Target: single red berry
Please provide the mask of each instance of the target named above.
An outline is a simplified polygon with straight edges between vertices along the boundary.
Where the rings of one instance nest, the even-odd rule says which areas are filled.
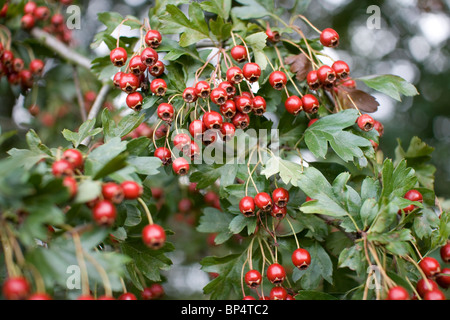
[[[25,4],[24,9],[24,13],[27,14],[33,14],[35,9],[37,8],[37,4],[33,1],[29,1]]]
[[[267,108],[267,103],[265,99],[263,97],[259,96],[255,96],[253,99],[252,108],[253,111],[256,115],[261,116],[266,112]]]
[[[114,49],[113,49],[110,54],[110,59],[114,66],[119,67],[123,67],[127,61],[128,57],[127,51],[124,48],[118,47]]]
[[[247,114],[239,112],[237,112],[235,116],[232,118],[232,122],[236,128],[244,130],[248,128],[250,124],[250,116]]]
[[[404,198],[410,200],[410,201],[419,202],[423,202],[423,197],[421,193],[419,191],[415,190],[410,190],[405,194]]]
[[[231,50],[231,55],[233,59],[239,63],[244,62],[248,57],[247,51],[245,47],[241,45],[235,45]]]
[[[107,182],[102,185],[102,194],[105,200],[108,200],[116,204],[121,204],[124,198],[124,193],[122,188],[119,184],[112,182]]]
[[[137,199],[143,194],[143,190],[142,186],[137,183],[133,181],[126,181],[121,183],[121,185],[125,199],[129,200],[133,200]]]
[[[230,141],[235,135],[236,130],[235,126],[231,123],[226,122],[225,124],[224,122],[221,130],[222,138],[223,141]]]
[[[244,280],[247,286],[251,288],[251,289],[255,289],[259,287],[261,285],[262,281],[262,276],[260,272],[256,270],[249,270],[245,275]]]
[[[118,300],[137,300],[137,297],[132,293],[123,293],[123,294],[119,296]]]
[[[307,82],[310,89],[314,91],[319,90],[322,85],[319,79],[318,74],[316,70],[312,70],[314,71],[310,71],[307,76]]]
[[[237,90],[235,86],[230,82],[226,81],[224,81],[220,83],[218,87],[225,90],[228,96],[228,100],[229,99],[233,98],[236,94]]]
[[[32,29],[35,25],[35,17],[31,14],[26,14],[22,16],[21,21],[21,26],[23,29],[28,30]]]
[[[139,92],[135,92],[130,94],[126,96],[126,103],[129,108],[135,111],[140,111],[142,108],[143,102],[143,98],[141,93]]]
[[[76,180],[72,177],[68,176],[69,177],[65,177],[63,181],[63,185],[69,190],[69,195],[70,193],[71,198],[75,197],[78,191],[78,185]]]
[[[64,160],[58,160],[60,161],[55,161],[52,166],[52,173],[55,177],[60,178],[68,176],[72,176],[74,173],[74,168],[72,164],[68,161]]]
[[[449,263],[450,261],[450,243],[447,243],[447,244],[442,247],[441,247],[440,251],[440,255],[442,259],[445,263]]]
[[[164,245],[166,241],[166,233],[164,229],[160,226],[156,224],[152,224],[145,227],[142,232],[142,238],[145,245],[154,250],[158,250],[162,248]]]
[[[273,191],[272,196],[275,205],[276,205],[281,208],[286,207],[289,201],[290,195],[289,197],[289,193],[286,189],[282,188],[277,188],[277,189]]]
[[[302,99],[297,96],[291,96],[286,100],[285,104],[285,108],[287,112],[296,116],[297,115],[303,110],[303,103]]]
[[[200,81],[196,83],[195,88],[196,92],[198,97],[204,99],[208,99],[211,93],[211,88],[208,82],[204,81]]]
[[[158,96],[163,96],[166,94],[167,90],[167,83],[162,79],[155,79],[151,82],[150,87],[150,91],[154,94]]]
[[[235,115],[237,111],[236,105],[234,101],[232,100],[227,100],[224,104],[220,106],[220,110],[223,116],[227,118],[228,119],[232,119]]]
[[[31,61],[29,67],[30,70],[34,76],[41,76],[43,73],[45,67],[45,63],[41,60],[39,59],[35,59]]]
[[[266,30],[267,40],[268,40],[273,43],[276,43],[280,41],[281,37],[278,31],[273,31],[269,26]]]
[[[150,285],[150,291],[152,294],[152,299],[158,299],[164,296],[165,292],[164,288],[161,284],[157,283]]]
[[[168,149],[164,147],[159,147],[161,148],[156,149],[154,155],[155,157],[159,158],[162,162],[164,166],[168,165],[172,163],[172,155],[169,149]]]
[[[190,168],[190,166],[187,160],[181,157],[173,161],[172,167],[173,165],[173,170],[176,174],[181,176],[185,175],[189,172]]]
[[[286,75],[284,72],[280,71],[273,71],[269,77],[269,82],[272,87],[277,90],[282,90],[284,89],[286,85],[288,80]]]
[[[192,103],[198,100],[198,94],[195,88],[191,87],[189,87],[185,89],[183,93],[183,98],[186,103]]]
[[[436,275],[441,272],[441,267],[438,261],[435,259],[431,257],[424,257],[419,263],[419,265],[422,270],[427,277],[432,277]]]
[[[191,199],[187,198],[183,198],[185,199],[181,199],[178,203],[178,210],[183,213],[187,213],[191,211],[192,209],[192,203]]]
[[[246,296],[241,300],[245,300],[243,301],[248,300],[256,300],[254,297],[250,296]]]
[[[148,30],[145,36],[145,41],[146,45],[154,49],[157,49],[160,45],[162,41],[162,36],[159,31],[155,30]]]
[[[148,70],[151,76],[152,75],[154,77],[159,77],[164,74],[165,68],[165,66],[163,62],[159,60],[153,65],[148,67]]]
[[[84,163],[84,159],[82,154],[79,150],[75,149],[69,149],[63,152],[62,159],[67,161],[71,163],[74,168],[80,168],[82,167]]]
[[[219,130],[222,128],[223,124],[223,118],[221,114],[215,111],[211,111],[204,114],[203,119],[203,121],[207,129],[212,129]]]
[[[3,284],[3,293],[4,297],[8,300],[25,300],[29,296],[31,288],[29,282],[23,277],[12,277],[5,280]]]
[[[11,68],[14,60],[14,54],[9,50],[4,50],[3,54],[1,57],[1,61],[3,65],[4,68],[7,69]]]
[[[317,70],[317,72],[318,78],[321,83],[326,89],[332,89],[337,78],[336,72],[330,67],[326,65],[325,65],[321,67]]]
[[[233,84],[237,84],[243,81],[244,79],[244,74],[240,67],[234,66],[236,67],[232,67],[227,70],[226,75],[227,81]]]
[[[238,96],[234,99],[237,111],[246,114],[250,113],[253,109],[253,99],[250,97],[243,95],[239,96]]]
[[[140,86],[140,79],[135,75],[131,73],[123,73],[120,78],[119,85],[122,91],[123,91],[129,94],[135,92]]]
[[[335,62],[334,62],[332,66],[332,68],[335,72],[338,78],[342,80],[346,80],[349,78],[350,74],[350,68],[346,62],[339,60]]]
[[[191,159],[191,161],[193,161],[199,158],[201,154],[201,149],[197,143],[198,142],[192,141],[191,140],[190,147],[190,148],[184,150],[185,155],[189,156]]]
[[[112,226],[114,223],[117,216],[117,212],[116,208],[113,203],[107,200],[103,200],[98,202],[97,202],[93,209],[92,208],[93,217],[94,221],[99,225],[102,226]]]
[[[375,120],[374,124],[374,128],[377,132],[378,131],[380,137],[382,137],[384,134],[384,127],[382,123],[376,120]]]
[[[268,193],[262,192],[258,194],[257,194],[254,199],[255,203],[256,206],[262,210],[266,212],[268,212],[272,210],[273,206],[273,202],[271,197]]]
[[[48,301],[52,300],[52,297],[49,295],[45,293],[36,293],[32,295],[27,299],[30,301]]]
[[[274,204],[271,211],[271,216],[277,219],[282,219],[286,216],[287,212],[287,208],[285,207],[280,207]]]
[[[295,266],[300,270],[306,270],[311,264],[311,257],[309,252],[305,249],[300,248],[296,250],[295,250],[293,254],[292,255],[292,261]]]
[[[64,15],[60,13],[55,13],[51,18],[51,24],[55,27],[61,27],[63,24],[65,20]]]
[[[309,94],[305,95],[304,95],[302,99],[303,104],[303,108],[306,113],[313,114],[317,113],[319,109],[319,102],[317,98],[313,95]]]
[[[190,146],[191,140],[191,139],[188,134],[182,133],[180,133],[176,135],[175,136],[173,139],[173,143],[175,147],[179,150],[182,150]]]
[[[219,106],[225,104],[228,99],[228,97],[227,92],[223,89],[218,87],[213,90],[212,91],[210,97],[212,102]]]
[[[24,62],[21,58],[17,58],[17,56],[13,61],[13,72],[18,73],[20,73],[24,68]]]
[[[50,17],[50,11],[48,7],[44,6],[38,6],[40,7],[36,7],[36,8],[33,12],[33,14],[37,20],[44,21],[49,19]]]
[[[23,70],[19,72],[20,83],[22,87],[22,88],[26,90],[32,88],[34,83],[33,76],[33,74],[28,70]]]
[[[116,73],[113,78],[113,81],[115,88],[120,89],[121,89],[120,84],[120,80],[123,74],[124,74],[124,73],[120,71]]]
[[[365,115],[361,115],[357,120],[358,127],[362,130],[367,132],[371,131],[374,127],[375,121],[370,115],[364,114]]]
[[[334,29],[328,28],[324,30],[323,30],[320,36],[320,41],[324,47],[337,47],[339,44],[339,39],[340,39],[339,35]]]
[[[416,285],[416,289],[418,293],[421,297],[424,297],[425,294],[430,291],[438,290],[438,284],[434,281],[430,279],[423,279],[423,278],[419,280]]]
[[[203,121],[201,120],[195,120],[190,124],[189,129],[190,133],[193,138],[200,141],[203,135],[206,130],[206,127]]]
[[[243,74],[245,78],[246,79],[251,83],[257,82],[258,81],[260,77],[262,72],[260,67],[258,64],[254,63],[246,63],[243,68]]]
[[[446,300],[446,296],[445,295],[441,290],[438,289],[436,290],[426,292],[423,298],[425,300],[442,300],[442,301]]]
[[[168,123],[170,123],[173,121],[174,117],[174,113],[175,113],[174,109],[172,105],[168,103],[162,103],[158,106],[157,110],[157,114],[160,119]]]
[[[396,286],[391,288],[388,293],[387,300],[410,300],[410,295],[407,290],[400,286]]]
[[[158,53],[152,48],[150,47],[148,47],[144,49],[141,54],[141,59],[142,63],[146,65],[148,67],[154,65],[159,59]]]
[[[286,300],[287,298],[288,293],[287,293],[286,289],[285,289],[281,287],[273,287],[270,292],[270,300]]]
[[[140,76],[142,74],[147,70],[147,66],[143,63],[140,56],[138,54],[130,59],[129,66],[128,66],[132,73],[136,75],[136,76]]]
[[[144,300],[152,300],[152,293],[149,287],[145,287],[141,293],[141,298]]]
[[[448,289],[450,286],[450,268],[443,268],[441,272],[436,278],[436,281],[441,288]]]
[[[270,282],[276,285],[279,285],[284,282],[284,281],[286,277],[286,272],[283,266],[277,263],[273,263],[275,264],[270,265],[267,270],[267,277]]]
[[[250,197],[251,196],[247,196],[243,198],[242,198],[239,205],[240,210],[242,214],[246,217],[251,217],[255,215],[255,212],[256,208],[254,198]]]
[[[205,146],[211,145],[211,144],[215,143],[218,139],[218,130],[208,130],[204,133],[202,141]]]

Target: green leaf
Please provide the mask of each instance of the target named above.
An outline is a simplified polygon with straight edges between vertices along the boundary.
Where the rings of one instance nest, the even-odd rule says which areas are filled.
[[[394,169],[394,165],[391,159],[386,159],[383,165],[382,172],[382,183],[383,187],[381,195],[383,197],[389,198],[395,196],[399,197],[403,197],[409,190],[413,189],[417,182],[417,178],[413,169],[412,168],[408,168],[405,160],[402,160]]]
[[[145,115],[144,113],[139,114],[135,113],[127,115],[120,120],[118,124],[115,123],[109,110],[105,108],[102,114],[102,122],[104,133],[106,143],[107,142],[114,138],[118,137],[123,138],[134,130],[144,121]]]
[[[217,233],[215,240],[217,244],[221,244],[225,242],[232,237],[234,233],[230,231],[230,224],[234,218],[234,215],[224,212],[222,212],[214,208],[206,208],[201,216],[197,231],[204,233]]]
[[[306,290],[302,290],[302,291],[295,295],[295,299],[298,300],[305,300],[309,301],[318,300],[322,301],[331,300],[339,300],[339,299],[327,293],[315,291]]]
[[[95,123],[96,123],[96,119],[91,119],[93,120],[88,120],[81,125],[77,133],[66,129],[62,132],[64,137],[67,141],[72,142],[73,145],[76,149],[86,138],[95,136],[103,131],[102,130],[101,128],[94,129]]]
[[[276,156],[270,158],[265,165],[265,168],[261,172],[261,174],[266,176],[267,179],[275,175],[279,174],[284,184],[288,184],[290,183],[294,186],[298,186],[298,180],[300,175],[302,175],[303,171],[302,167],[298,164],[281,158]]]
[[[223,189],[234,183],[235,178],[237,174],[238,166],[232,163],[228,163],[223,165],[201,166],[198,169],[198,171],[192,173],[190,177],[190,182],[198,182],[197,189],[204,189],[212,185],[220,178],[221,184],[221,189]]]
[[[78,186],[78,191],[76,197],[74,201],[76,203],[86,203],[90,201],[95,200],[101,193],[101,183],[97,181],[93,181],[88,179],[80,182]]]
[[[129,158],[127,162],[134,168],[136,173],[150,176],[151,175],[155,175],[159,173],[159,169],[162,165],[162,163],[160,159],[155,157],[131,157],[133,158]]]
[[[401,101],[401,95],[410,96],[415,96],[419,94],[415,86],[398,76],[392,75],[382,75],[380,76],[376,75],[374,76],[370,76],[357,79],[362,81],[369,87],[385,94],[389,96],[398,101]]]
[[[263,6],[257,1],[253,0],[238,0],[237,2],[244,5],[242,6],[236,6],[231,9],[233,15],[240,19],[246,20],[253,19],[262,18],[271,14],[271,10],[273,10],[273,6],[271,9],[267,9]]]
[[[201,8],[205,11],[217,14],[220,17],[224,20],[228,20],[229,17],[232,4],[232,0],[216,0],[212,1],[204,1],[200,3]]]
[[[254,55],[255,61],[261,68],[264,71],[267,67],[268,63],[264,50],[266,47],[267,34],[264,32],[257,32],[245,38],[247,45],[251,47],[253,51]]]
[[[422,214],[414,219],[413,225],[413,229],[418,238],[422,240],[430,238],[433,232],[439,228],[440,220],[437,214],[432,210],[427,208],[422,210]]]
[[[349,131],[344,131],[344,129],[354,126],[359,114],[357,110],[351,109],[327,116],[318,121],[305,132],[305,142],[311,152],[318,158],[326,158],[328,151],[328,143],[340,158],[347,162],[351,161],[355,158],[360,158],[364,156],[362,148],[371,146],[371,142],[367,139],[361,137],[354,134]]]
[[[341,268],[347,267],[352,270],[357,272],[358,275],[363,275],[366,270],[366,261],[364,256],[364,252],[363,247],[357,244],[349,248],[344,249],[339,256],[338,266]]]

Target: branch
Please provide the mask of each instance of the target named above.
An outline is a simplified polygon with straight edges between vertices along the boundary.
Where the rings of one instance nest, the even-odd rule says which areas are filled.
[[[73,50],[53,36],[39,28],[35,28],[31,31],[31,35],[35,38],[42,41],[44,45],[53,50],[59,55],[63,58],[72,63],[80,66],[85,68],[89,70],[91,67],[91,61],[87,58]]]

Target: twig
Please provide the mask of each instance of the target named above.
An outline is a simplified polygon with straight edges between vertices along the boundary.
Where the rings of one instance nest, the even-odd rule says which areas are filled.
[[[78,72],[76,64],[75,66],[74,64],[73,69],[74,73],[73,74],[74,81],[76,92],[78,102],[83,123],[87,120],[87,114],[84,102],[83,95],[81,89],[80,81]]]

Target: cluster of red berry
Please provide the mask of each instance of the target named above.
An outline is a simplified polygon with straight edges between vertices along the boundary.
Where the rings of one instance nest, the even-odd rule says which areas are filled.
[[[387,300],[408,300],[412,299],[414,300],[418,299],[417,295],[419,295],[422,300],[446,300],[445,294],[441,291],[439,287],[447,290],[450,286],[450,268],[441,269],[439,261],[432,257],[426,257],[420,260],[418,265],[421,270],[422,278],[417,283],[415,289],[415,293],[412,298],[407,290],[401,286],[396,286],[389,289]],[[450,263],[450,243],[448,243],[440,249],[440,255],[443,262],[446,263]]]

